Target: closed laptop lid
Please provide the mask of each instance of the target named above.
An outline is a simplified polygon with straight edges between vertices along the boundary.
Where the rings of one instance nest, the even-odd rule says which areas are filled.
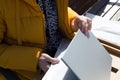
[[[71,69],[78,78],[80,80],[110,80],[111,67],[112,59],[111,57],[105,49],[101,44],[94,36],[90,31],[87,35],[86,37],[79,29],[77,33],[67,48],[65,54],[62,59],[65,64]]]

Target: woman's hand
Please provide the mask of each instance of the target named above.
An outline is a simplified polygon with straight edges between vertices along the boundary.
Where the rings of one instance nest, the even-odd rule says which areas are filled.
[[[49,68],[51,64],[55,64],[59,63],[59,59],[55,58],[53,58],[47,54],[46,53],[42,53],[39,59],[39,68],[43,70],[45,74]]]
[[[79,29],[86,35],[89,30],[91,30],[92,20],[90,18],[83,16],[79,16],[75,17],[72,21],[72,27],[74,31],[77,31]]]

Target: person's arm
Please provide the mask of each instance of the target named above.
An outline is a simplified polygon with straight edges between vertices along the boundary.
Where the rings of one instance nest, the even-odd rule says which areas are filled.
[[[68,8],[68,17],[69,25],[73,31],[74,32],[75,32],[79,29],[85,34],[87,34],[88,31],[92,29],[91,28],[92,20],[89,18],[78,14],[73,10],[69,7]]]
[[[75,32],[74,29],[72,29],[72,24],[71,24],[73,19],[80,14],[77,13],[69,7],[68,8],[68,22],[69,26],[72,30],[74,32]]]
[[[68,20],[72,21],[75,17],[79,15],[79,14],[75,12],[72,8],[68,7]]]

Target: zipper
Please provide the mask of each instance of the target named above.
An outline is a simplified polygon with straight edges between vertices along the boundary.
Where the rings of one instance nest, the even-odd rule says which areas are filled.
[[[20,8],[19,4],[19,0],[16,0],[16,26],[17,30],[16,28],[17,34],[17,43],[18,45],[22,45],[21,33],[20,24],[20,14],[19,10]]]
[[[44,45],[45,43],[44,47],[44,51],[47,43],[46,32],[46,26],[45,17],[43,13],[42,15],[43,21],[43,25],[44,29],[43,27],[44,31],[44,37],[45,42]]]
[[[41,15],[43,24],[44,34],[44,38],[45,42],[44,43],[43,49],[44,51],[47,43],[46,32],[46,27],[45,16],[40,6],[38,5],[40,4],[37,4],[39,8],[39,11]],[[37,2],[36,1],[36,3],[37,3]]]

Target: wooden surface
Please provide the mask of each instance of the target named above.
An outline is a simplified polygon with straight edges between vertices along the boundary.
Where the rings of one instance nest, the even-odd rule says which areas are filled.
[[[95,3],[99,1],[100,0],[69,0],[69,6],[79,14],[81,14],[79,15],[83,14],[92,7]]]
[[[99,40],[101,42],[108,52],[112,54],[120,57],[120,25],[119,21],[115,21],[107,20],[104,18],[100,16],[95,15],[88,13],[87,12],[86,16],[91,18],[92,20],[92,31],[94,34]]]
[[[107,19],[116,21],[120,21],[120,0],[109,0],[109,2],[106,6],[101,9],[103,11],[100,15],[99,13],[101,12],[98,12],[99,15]]]
[[[106,7],[104,9],[102,14],[99,15],[109,20],[116,21],[120,21],[120,0],[110,0]],[[111,55],[113,59],[112,61],[112,65],[115,69],[116,71],[111,73],[111,80],[120,80],[120,57],[119,57],[112,55]],[[120,52],[120,49],[119,50]]]
[[[94,9],[98,9],[99,8],[99,10],[93,10],[97,12],[92,12],[95,13],[97,15],[109,20],[114,21],[120,21],[120,0],[109,0],[109,1],[105,6],[101,7],[102,6],[98,7],[97,5],[98,8],[94,8]],[[120,54],[119,56],[120,53],[117,53],[117,56],[116,54],[114,55],[112,55],[113,54],[114,54],[114,51],[115,50],[115,51],[116,53],[116,50],[116,49],[112,50],[113,52],[111,55],[112,56],[113,60],[112,61],[112,68],[113,66],[111,74],[111,79],[109,80],[120,80]],[[107,43],[102,41],[102,43],[106,44]],[[120,49],[118,47],[117,48],[120,52]],[[101,3],[96,3],[100,5],[101,4],[102,5]],[[102,0],[103,2],[104,4],[104,0]],[[111,47],[110,45],[109,49]],[[87,11],[90,12],[92,11]],[[117,47],[113,47],[115,48]]]
[[[111,80],[120,80],[120,58],[115,56],[111,55],[113,59],[112,62],[112,67],[116,68],[115,69],[115,71],[112,71],[111,74]]]
[[[88,12],[101,16],[109,20],[120,21],[120,0],[69,0],[69,6],[79,14],[80,14],[80,15],[85,13]]]
[[[111,20],[111,21],[120,21],[120,0],[109,0],[109,3],[105,7],[101,9],[103,12],[100,14],[98,13],[98,15],[106,19]],[[120,57],[119,53],[120,54],[120,45],[119,48],[118,47],[115,47],[113,45],[112,46],[110,45],[108,45],[115,48],[114,50],[111,50],[111,51],[114,51],[115,50],[116,51],[117,50],[117,56],[119,56]],[[114,26],[113,26],[114,27]],[[104,43],[104,42],[103,42]],[[106,43],[105,44],[106,44]],[[107,48],[108,49],[108,48]],[[110,50],[110,49],[109,49]],[[113,54],[114,54],[114,53]],[[116,54],[115,55],[116,55]]]
[[[105,19],[113,21],[120,21],[120,0],[109,0],[109,1],[106,5],[106,6],[101,7],[100,5],[99,7],[99,11],[96,13],[94,14],[102,17]],[[115,54],[115,55],[120,57],[120,46],[119,46],[115,44],[115,45],[111,43],[112,44],[107,44],[111,42],[105,41],[102,40],[102,42],[107,50],[112,53]],[[102,2],[100,3],[104,3],[106,2]],[[89,11],[92,13],[95,13],[93,12]],[[97,10],[92,10],[95,11]],[[93,9],[95,9],[94,7]],[[114,25],[113,26],[114,28]]]
[[[96,15],[97,13],[97,15],[102,13],[104,11],[102,11],[105,6],[106,6],[109,1],[110,0],[99,0],[96,4],[92,6],[92,7],[88,12]]]
[[[114,21],[120,21],[120,0],[109,0],[109,1],[105,7],[101,7],[101,9],[97,14],[96,12],[97,15],[109,20]],[[120,80],[120,54],[119,56],[120,52],[118,53],[117,54],[119,55],[115,56],[117,55],[115,54],[116,55],[111,55],[113,59],[112,62],[112,68],[113,66],[111,74],[111,80]],[[114,52],[114,51],[115,50],[115,53],[116,51],[116,49],[115,49],[114,49],[112,54],[114,54]],[[109,45],[110,47],[108,48],[113,47],[113,44],[111,47],[108,43],[107,43]],[[103,42],[102,43],[106,44],[106,42],[101,41]],[[118,47],[117,49],[120,51],[120,49]],[[115,46],[114,48],[117,48]]]

